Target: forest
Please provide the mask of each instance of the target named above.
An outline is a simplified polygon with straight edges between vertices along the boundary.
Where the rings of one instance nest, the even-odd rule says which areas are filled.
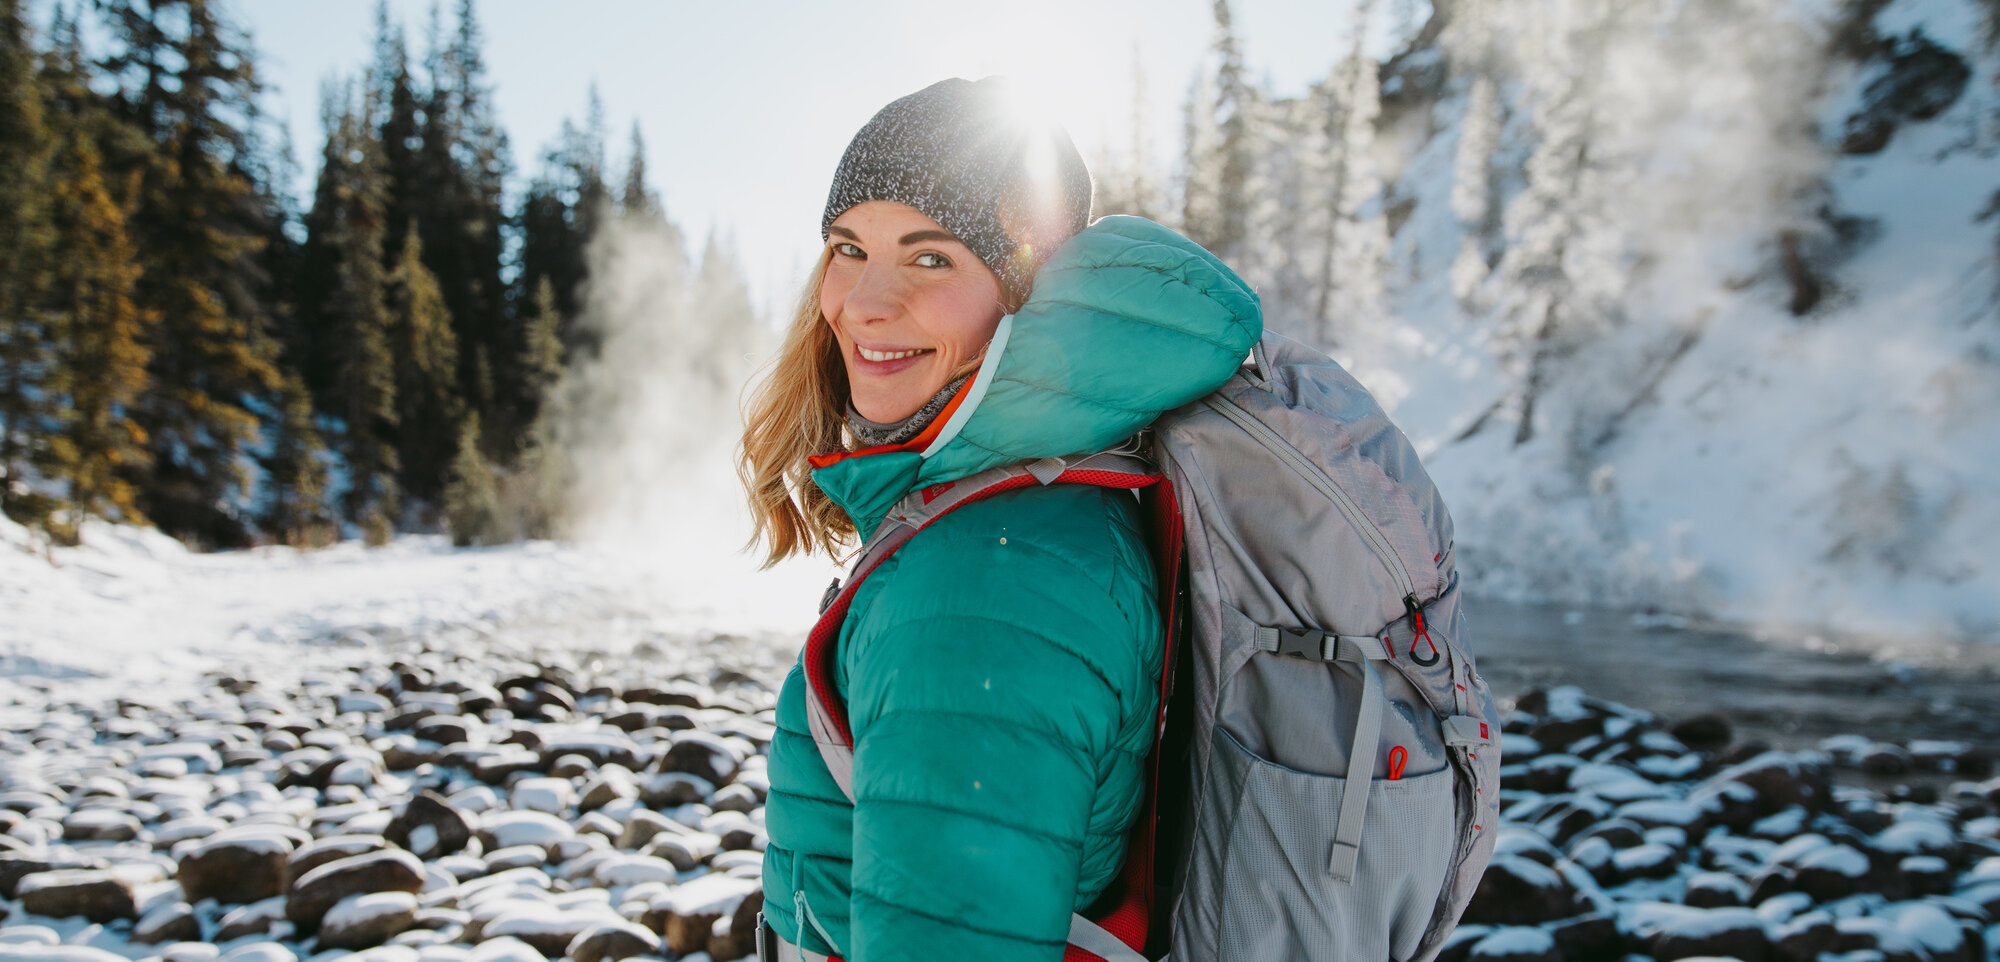
[[[56,3],[48,24],[31,24],[24,0],[5,0],[0,11],[0,253],[0,511],[70,541],[84,516],[151,525],[199,547],[220,548],[272,542],[311,546],[358,534],[377,544],[400,531],[449,529],[461,542],[550,533],[554,517],[538,486],[549,483],[547,399],[569,362],[593,348],[579,320],[588,241],[608,217],[665,224],[658,198],[645,189],[644,146],[635,126],[627,170],[608,172],[602,109],[567,127],[510,205],[510,142],[494,119],[475,6],[462,0],[449,30],[433,19],[422,55],[380,6],[372,63],[322,91],[323,142],[311,198],[290,198],[292,152],[258,108],[260,80],[249,42],[220,4],[201,0],[126,0],[88,5]]]

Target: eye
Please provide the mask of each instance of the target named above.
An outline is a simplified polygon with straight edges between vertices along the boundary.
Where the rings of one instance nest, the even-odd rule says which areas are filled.
[[[926,251],[915,256],[914,263],[918,266],[928,268],[948,268],[952,266],[950,259],[939,253]]]
[[[865,254],[857,245],[846,242],[836,242],[831,246],[835,253],[840,256],[865,259]]]

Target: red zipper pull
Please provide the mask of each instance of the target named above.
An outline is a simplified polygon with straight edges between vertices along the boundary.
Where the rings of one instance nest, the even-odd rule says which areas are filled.
[[[1414,593],[1406,596],[1404,600],[1407,612],[1412,621],[1415,632],[1409,654],[1417,664],[1426,667],[1436,664],[1442,656],[1434,642],[1429,635],[1422,607]],[[1428,659],[1418,655],[1417,643],[1420,641],[1429,646],[1430,652]]]

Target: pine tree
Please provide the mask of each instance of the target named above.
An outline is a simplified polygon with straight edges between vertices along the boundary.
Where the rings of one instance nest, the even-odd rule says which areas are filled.
[[[500,513],[498,492],[493,472],[480,450],[480,431],[477,414],[467,417],[460,431],[445,496],[446,519],[455,544],[462,546],[499,540]]]
[[[483,39],[473,0],[459,0],[457,30],[442,46],[434,37],[430,68],[430,86],[420,133],[418,222],[428,265],[436,276],[451,318],[459,349],[460,383],[466,386],[468,409],[489,413],[494,403],[489,377],[481,377],[480,358],[511,357],[512,340],[501,273],[504,246],[502,198],[510,170],[507,138],[494,119],[482,51]]]
[[[1322,342],[1330,346],[1339,342],[1344,331],[1369,322],[1380,309],[1388,238],[1379,210],[1372,216],[1364,214],[1364,207],[1379,197],[1382,186],[1372,159],[1380,93],[1379,63],[1365,49],[1366,38],[1374,23],[1375,0],[1358,0],[1355,9],[1352,41],[1348,56],[1336,69],[1331,87],[1335,93],[1325,120],[1334,157],[1325,195],[1324,265],[1320,273],[1314,316],[1320,319]]]
[[[524,332],[524,346],[516,365],[519,376],[518,418],[521,424],[533,424],[564,369],[564,351],[560,336],[562,321],[550,279],[544,275],[538,282],[535,291],[533,311],[527,317]]]
[[[124,120],[144,137],[145,151],[111,159],[114,170],[137,171],[141,187],[129,224],[143,261],[138,301],[159,314],[146,391],[139,400],[135,419],[145,431],[154,468],[138,499],[145,514],[169,531],[209,544],[241,544],[249,539],[241,507],[247,488],[243,454],[259,428],[252,404],[276,390],[280,379],[264,298],[268,285],[257,256],[273,228],[260,183],[257,144],[242,124],[256,124],[257,83],[247,45],[207,0],[107,0],[102,4],[118,47],[106,66],[124,85],[115,103]]]
[[[1507,212],[1507,233],[1512,241],[1500,267],[1523,296],[1513,322],[1513,349],[1520,376],[1514,444],[1526,444],[1535,434],[1538,403],[1549,384],[1552,365],[1575,348],[1579,331],[1573,323],[1608,305],[1579,303],[1571,261],[1573,248],[1586,231],[1585,219],[1597,213],[1603,201],[1598,159],[1592,154],[1600,138],[1597,89],[1603,75],[1606,37],[1621,6],[1608,0],[1565,0],[1546,8],[1532,35],[1537,46],[1525,60],[1533,65],[1525,79],[1536,100],[1536,124],[1540,138],[1526,165],[1526,186]]]
[[[329,84],[322,94],[322,120],[328,131],[313,208],[309,213],[301,282],[301,313],[313,347],[306,370],[319,378],[307,387],[341,423],[339,449],[348,467],[349,483],[342,500],[346,515],[358,522],[372,516],[377,533],[398,514],[396,433],[398,424],[396,368],[384,265],[386,195],[379,147],[349,84]]]
[[[407,41],[402,26],[390,20],[386,0],[378,0],[376,15],[375,59],[369,78],[375,125],[381,145],[387,200],[385,223],[386,256],[391,264],[402,257],[401,245],[409,227],[421,218],[429,185],[425,184],[419,111],[424,94],[418,89],[410,68]]]
[[[0,284],[0,511],[17,518],[44,515],[51,508],[29,487],[28,468],[48,460],[47,446],[60,413],[46,389],[53,367],[53,333],[41,308],[49,285],[50,253],[56,242],[56,224],[49,209],[50,135],[44,120],[46,93],[40,79],[21,0],[0,0],[0,172]]]
[[[1459,132],[1451,205],[1462,229],[1459,253],[1451,271],[1454,294],[1461,303],[1470,307],[1477,287],[1488,275],[1489,265],[1486,247],[1499,228],[1498,205],[1494,199],[1492,156],[1497,146],[1499,133],[1499,109],[1494,82],[1486,73],[1479,73],[1472,82]]]
[[[645,154],[645,146],[639,123],[635,120],[631,128],[630,147],[630,156],[619,202],[619,213],[628,218],[655,220],[662,219],[664,215],[659,197],[648,187]]]
[[[443,493],[463,416],[455,335],[437,281],[423,262],[421,240],[412,224],[401,246],[401,255],[388,276],[386,296],[395,362],[401,475],[403,489],[414,497],[433,501]]]
[[[1212,0],[1215,36],[1210,52],[1216,64],[1212,79],[1205,73],[1189,109],[1188,172],[1184,198],[1183,227],[1189,237],[1226,258],[1241,252],[1246,241],[1247,187],[1254,161],[1250,147],[1253,92],[1245,76],[1244,59],[1234,29],[1228,0]]]
[[[79,511],[123,521],[144,521],[136,487],[150,461],[146,431],[134,420],[133,406],[147,386],[148,341],[158,314],[141,310],[134,298],[140,275],[137,252],[126,231],[124,214],[105,188],[97,147],[79,123],[66,133],[53,200],[57,221],[65,226],[56,246],[54,281],[48,303],[61,348],[60,378],[54,382],[55,394],[67,399],[68,417],[59,447],[62,472],[68,483],[70,505]]]
[[[304,547],[317,547],[333,541],[338,529],[327,509],[329,471],[323,459],[325,449],[316,426],[312,398],[297,373],[287,373],[281,388],[279,419],[271,429],[270,451],[262,463],[267,475],[267,505],[259,523],[282,543]]]

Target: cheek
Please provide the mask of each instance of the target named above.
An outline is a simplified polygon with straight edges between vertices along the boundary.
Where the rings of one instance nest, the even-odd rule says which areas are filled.
[[[841,331],[838,321],[841,306],[847,298],[852,285],[851,280],[830,269],[823,277],[820,287],[819,304],[820,313],[827,321],[837,334]]]

